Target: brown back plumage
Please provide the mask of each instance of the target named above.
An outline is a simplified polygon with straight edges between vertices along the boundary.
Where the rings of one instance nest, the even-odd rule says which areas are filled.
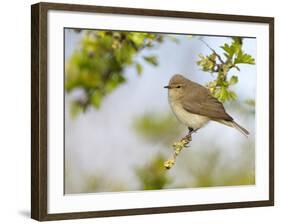
[[[216,98],[211,95],[208,89],[201,85],[191,81],[181,76],[182,77],[177,77],[177,79],[185,79],[184,83],[184,89],[185,93],[183,98],[181,100],[184,109],[192,113],[202,115],[214,120],[222,120],[231,121],[234,119],[228,114],[227,114],[222,103],[217,100]]]

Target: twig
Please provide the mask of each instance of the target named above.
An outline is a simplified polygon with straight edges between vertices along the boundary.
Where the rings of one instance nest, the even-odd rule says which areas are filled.
[[[209,44],[202,39],[200,37],[199,40],[207,46],[217,57],[222,64],[226,64],[225,63],[219,54],[212,48],[211,48]]]
[[[183,148],[187,148],[189,143],[192,141],[192,135],[190,131],[184,138],[182,138],[179,142],[175,142],[173,145],[174,152],[173,155],[172,159],[170,159],[164,162],[164,165],[166,169],[168,169],[172,168],[176,161],[176,159],[179,154],[182,150]]]

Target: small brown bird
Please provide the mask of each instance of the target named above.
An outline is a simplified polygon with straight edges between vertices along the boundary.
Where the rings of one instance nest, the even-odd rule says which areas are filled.
[[[168,88],[168,96],[170,105],[172,110],[179,121],[188,127],[190,134],[196,131],[208,123],[210,120],[218,122],[231,127],[235,128],[247,137],[250,133],[244,128],[235,122],[233,118],[228,114],[226,112],[222,103],[217,100],[216,98],[211,95],[208,89],[201,85],[191,81],[181,75],[177,74],[170,79],[169,85],[163,88]]]

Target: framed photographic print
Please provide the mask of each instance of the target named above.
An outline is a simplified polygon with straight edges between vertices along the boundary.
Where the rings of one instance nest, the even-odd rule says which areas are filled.
[[[66,219],[162,213],[262,206],[274,205],[274,18],[264,17],[126,8],[48,3],[32,4],[32,67],[32,174],[32,200],[31,217],[39,221]]]

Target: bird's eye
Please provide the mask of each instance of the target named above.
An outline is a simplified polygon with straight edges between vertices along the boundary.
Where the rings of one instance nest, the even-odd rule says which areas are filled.
[[[182,86],[178,86],[175,88],[180,88]]]

